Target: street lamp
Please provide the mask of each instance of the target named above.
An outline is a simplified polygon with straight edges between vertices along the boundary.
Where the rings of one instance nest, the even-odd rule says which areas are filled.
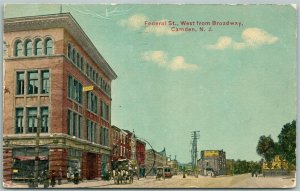
[[[35,152],[35,158],[34,175],[34,187],[38,187],[38,180],[39,172],[38,174],[39,170],[39,149],[40,133],[40,125],[41,127],[40,121],[40,117],[38,114],[37,119],[37,130],[36,135]]]

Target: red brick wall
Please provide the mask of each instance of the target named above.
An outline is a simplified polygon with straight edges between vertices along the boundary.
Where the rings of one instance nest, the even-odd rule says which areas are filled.
[[[6,181],[10,181],[12,177],[11,178],[12,174],[12,151],[13,150],[4,148],[3,151],[3,179],[4,183]]]
[[[63,172],[63,177],[66,177],[67,169],[67,151],[64,149],[50,149],[49,158],[49,172],[53,171],[51,170],[55,170],[57,173],[60,167],[61,168]]]

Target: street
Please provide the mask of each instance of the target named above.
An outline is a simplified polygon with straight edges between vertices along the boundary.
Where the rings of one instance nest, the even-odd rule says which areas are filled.
[[[188,176],[184,179],[181,175],[173,176],[172,178],[163,180],[157,180],[153,177],[142,178],[139,180],[134,180],[133,184],[121,184],[117,185],[112,181],[104,181],[92,180],[81,182],[77,185],[70,183],[66,183],[61,185],[57,185],[53,188],[291,188],[296,186],[295,178],[279,177],[261,177],[263,176],[255,177],[251,177],[251,174],[241,174],[243,175],[227,176],[219,176],[215,177],[204,176],[200,176],[197,178],[193,176]],[[24,184],[14,184],[10,187],[17,188],[25,188],[28,186]],[[42,185],[39,186],[42,188]]]

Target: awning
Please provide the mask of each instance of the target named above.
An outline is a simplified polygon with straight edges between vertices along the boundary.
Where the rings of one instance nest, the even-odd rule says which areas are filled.
[[[13,158],[16,159],[23,161],[30,160],[35,160],[35,156],[17,156]],[[39,156],[39,160],[48,160],[48,157],[46,156]]]

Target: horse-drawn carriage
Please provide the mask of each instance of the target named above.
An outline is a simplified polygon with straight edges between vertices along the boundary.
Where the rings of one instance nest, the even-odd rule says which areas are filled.
[[[133,183],[133,177],[135,174],[135,170],[132,165],[130,161],[127,159],[120,159],[116,161],[113,161],[112,168],[113,166],[112,175],[115,184],[122,184]]]

